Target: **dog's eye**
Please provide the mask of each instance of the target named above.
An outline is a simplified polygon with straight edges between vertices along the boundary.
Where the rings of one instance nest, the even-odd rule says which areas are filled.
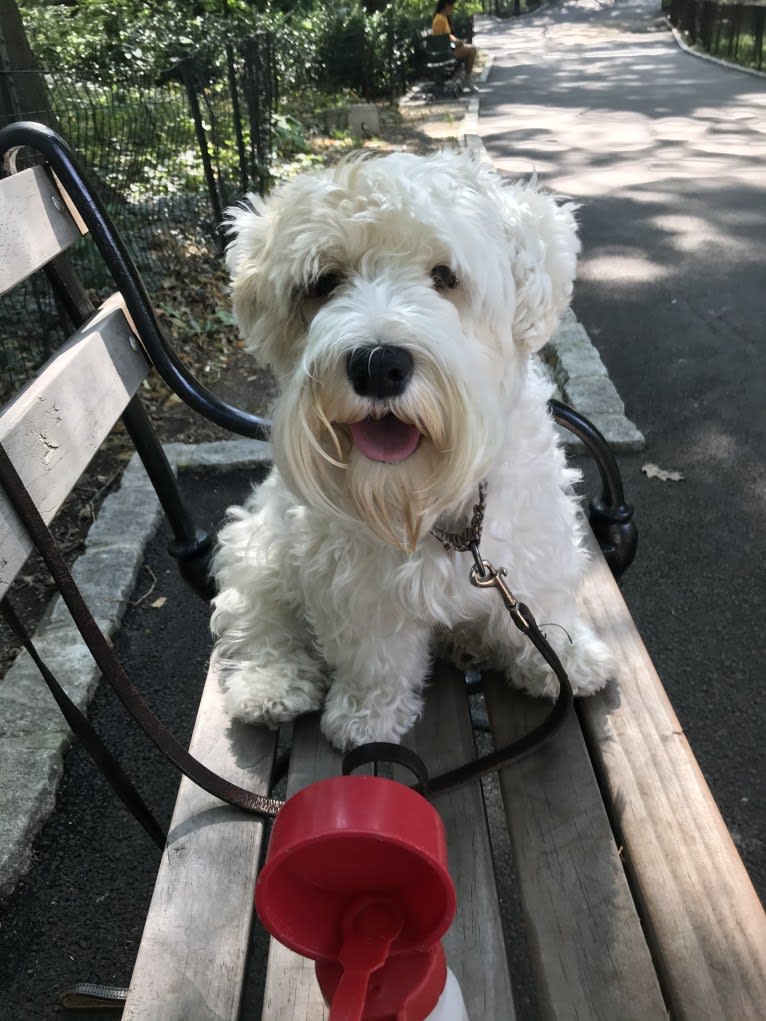
[[[431,270],[431,279],[436,290],[447,290],[456,288],[458,283],[457,277],[451,269],[445,265],[438,265]]]
[[[323,300],[329,297],[342,282],[343,278],[339,273],[329,272],[321,275],[309,284],[305,290],[304,295],[307,299]]]

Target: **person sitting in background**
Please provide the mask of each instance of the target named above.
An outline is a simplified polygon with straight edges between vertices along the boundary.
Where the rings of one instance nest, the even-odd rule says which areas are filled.
[[[475,90],[475,86],[472,81],[472,72],[477,52],[476,47],[456,37],[453,32],[451,19],[455,5],[455,0],[438,0],[435,10],[432,23],[432,32],[433,36],[448,35],[453,47],[452,53],[457,59],[462,61],[464,66],[464,83],[470,89]]]

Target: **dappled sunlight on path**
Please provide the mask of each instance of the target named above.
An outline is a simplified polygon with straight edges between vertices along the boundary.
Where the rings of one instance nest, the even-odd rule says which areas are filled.
[[[623,187],[632,180],[655,180],[674,175],[679,160],[693,160],[702,175],[716,178],[723,168],[746,176],[764,168],[758,163],[766,158],[766,85],[755,89],[752,77],[714,67],[712,77],[727,76],[724,88],[711,79],[711,68],[678,51],[670,35],[617,33],[608,48],[581,38],[577,27],[565,22],[548,28],[533,23],[513,33],[508,47],[495,49],[493,73],[482,101],[481,131],[501,168],[515,174],[539,173],[551,186],[587,195]],[[492,51],[493,39],[481,40]]]
[[[766,258],[766,79],[701,61],[679,50],[659,13],[659,5],[641,0],[619,4],[590,0],[567,0],[513,23],[482,19],[477,41],[494,56],[493,70],[481,99],[480,132],[496,166],[513,177],[537,174],[544,185],[585,204],[619,198],[626,236],[630,239],[634,221],[647,230],[642,246],[584,252],[580,279],[602,276],[615,282],[645,283],[667,275],[677,255],[729,248],[749,264]]]

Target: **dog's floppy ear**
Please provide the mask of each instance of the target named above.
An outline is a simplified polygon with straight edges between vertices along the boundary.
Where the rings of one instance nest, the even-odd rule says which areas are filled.
[[[249,347],[255,346],[255,326],[262,298],[259,294],[259,270],[267,240],[264,219],[264,202],[259,196],[250,194],[242,204],[227,209],[225,225],[229,240],[226,250],[226,264],[231,280],[234,311],[237,324]]]
[[[502,188],[505,224],[511,252],[511,268],[517,293],[513,321],[513,341],[527,352],[536,351],[548,341],[571,299],[577,259],[580,247],[574,215],[575,207],[572,203],[559,203],[550,195],[538,189],[536,181],[526,185],[514,184]]]

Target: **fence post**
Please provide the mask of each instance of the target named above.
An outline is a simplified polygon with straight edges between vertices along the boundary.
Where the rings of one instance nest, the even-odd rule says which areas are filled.
[[[686,11],[687,22],[686,29],[689,35],[689,39],[692,44],[696,43],[698,37],[697,24],[697,5],[696,0],[688,0]]]
[[[731,24],[731,31],[728,50],[728,55],[736,59],[738,52],[741,28],[742,6],[738,4],[733,7],[733,12]]]
[[[225,47],[228,81],[232,104],[232,114],[237,148],[240,180],[240,190],[243,195],[248,187],[247,158],[242,127],[241,112],[235,66],[233,46],[227,42]]]
[[[712,34],[716,5],[710,0],[704,0],[700,16],[699,33],[699,38],[704,48],[710,53],[712,46]]]
[[[222,223],[223,215],[218,186],[213,169],[208,146],[197,93],[200,78],[197,62],[190,56],[179,61],[178,69],[187,92],[187,96],[195,127],[195,131],[203,165],[203,169],[216,228]]]
[[[268,32],[258,32],[245,41],[242,52],[244,57],[244,89],[250,124],[250,146],[253,177],[257,179],[258,190],[262,191],[266,182],[271,154],[272,130],[272,116],[276,105],[277,87],[274,64],[273,35]]]
[[[762,69],[763,61],[764,23],[766,19],[766,9],[762,6],[753,7],[754,46],[757,57],[757,66],[760,71]]]

